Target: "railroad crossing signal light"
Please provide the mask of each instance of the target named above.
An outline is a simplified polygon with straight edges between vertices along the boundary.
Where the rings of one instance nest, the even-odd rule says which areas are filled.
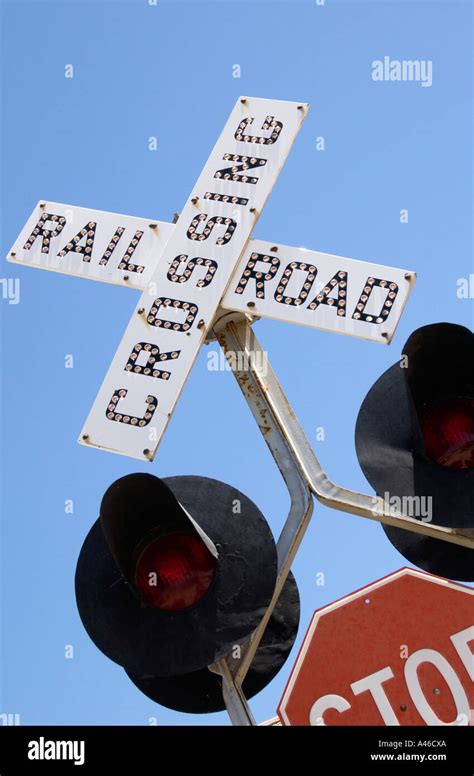
[[[451,323],[438,323],[419,328],[411,334],[403,349],[401,360],[386,371],[372,387],[363,401],[356,424],[356,449],[361,468],[378,495],[391,505],[398,506],[411,517],[456,529],[474,530],[474,335],[469,329]],[[457,546],[409,531],[381,525],[391,543],[412,563],[429,572],[457,580],[474,581],[474,550]]]
[[[235,488],[215,480],[193,476],[172,477],[162,480],[150,474],[138,473],[120,478],[108,488],[101,503],[100,516],[85,539],[78,561],[76,573],[76,596],[80,616],[89,635],[99,649],[124,668],[136,686],[157,702],[180,711],[203,712],[224,708],[219,678],[206,667],[228,654],[238,655],[242,644],[258,625],[273,595],[277,572],[276,546],[268,524],[254,503]],[[244,686],[248,698],[268,684],[285,662],[296,636],[299,618],[299,601],[295,581],[289,578],[272,616]]]
[[[245,697],[251,698],[267,686],[285,663],[297,634],[300,610],[298,589],[293,576],[290,572],[268,624],[251,666],[242,686]],[[225,708],[220,677],[206,668],[191,673],[172,677],[140,676],[128,673],[129,677],[138,688],[156,703],[178,711],[193,713],[216,712]]]

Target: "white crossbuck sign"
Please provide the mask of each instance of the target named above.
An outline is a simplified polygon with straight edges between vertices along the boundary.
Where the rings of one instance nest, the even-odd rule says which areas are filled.
[[[250,236],[309,107],[298,103],[251,98],[239,98],[175,225],[49,202],[39,202],[8,254],[9,261],[135,288],[142,293],[81,433],[79,442],[137,458],[152,460],[194,362],[219,309],[250,313],[386,343],[390,342],[416,277],[413,272],[254,239]]]

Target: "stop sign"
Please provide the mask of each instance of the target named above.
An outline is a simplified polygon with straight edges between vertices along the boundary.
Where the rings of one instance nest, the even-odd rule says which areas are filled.
[[[315,612],[278,709],[283,725],[467,725],[474,722],[474,589],[414,569],[404,568]]]

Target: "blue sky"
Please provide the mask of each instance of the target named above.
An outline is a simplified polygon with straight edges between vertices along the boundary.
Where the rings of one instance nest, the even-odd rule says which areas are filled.
[[[372,492],[358,466],[353,439],[357,409],[373,381],[396,360],[409,333],[420,325],[443,320],[473,326],[473,300],[457,298],[457,282],[474,272],[470,220],[472,156],[471,2],[350,2],[276,1],[165,2],[24,2],[3,2],[3,111],[2,251],[5,255],[39,198],[168,221],[181,209],[239,94],[308,102],[312,107],[254,233],[254,237],[415,270],[419,279],[390,347],[272,321],[261,321],[254,327],[309,439],[331,479],[350,488]],[[122,669],[99,652],[83,629],[76,608],[72,578],[81,544],[97,514],[101,496],[112,481],[132,471],[150,471],[160,476],[199,474],[233,483],[259,505],[277,536],[290,503],[283,482],[231,374],[207,370],[206,349],[200,355],[153,465],[79,446],[75,441],[134,307],[135,291],[2,263],[1,278],[20,278],[20,304],[0,298],[2,322],[2,565],[1,712],[20,713],[22,724],[150,724],[229,724],[225,713],[194,718],[157,707],[131,684]],[[316,505],[313,518],[293,567],[303,600],[300,631],[292,656],[275,681],[250,704],[258,721],[272,717],[313,610],[406,564],[375,523]],[[433,83],[428,89],[415,82],[373,82],[371,62],[384,57],[433,61]],[[74,500],[74,514],[65,513],[65,500]],[[74,646],[74,659],[65,659],[65,645]],[[73,354],[74,369],[64,368],[66,355]],[[316,150],[316,138],[325,137],[325,151]],[[74,78],[64,78],[67,64],[74,66]],[[325,441],[316,441],[317,427],[324,427]],[[157,151],[147,149],[151,136],[157,137]],[[400,210],[408,209],[408,223],[400,223]],[[233,65],[240,64],[241,78],[233,78]],[[316,584],[321,571],[326,584]]]

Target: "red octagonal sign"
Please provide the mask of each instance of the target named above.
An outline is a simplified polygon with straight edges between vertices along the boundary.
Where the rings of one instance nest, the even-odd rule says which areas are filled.
[[[466,725],[474,723],[474,589],[417,570],[404,568],[315,612],[277,712],[284,725]]]

